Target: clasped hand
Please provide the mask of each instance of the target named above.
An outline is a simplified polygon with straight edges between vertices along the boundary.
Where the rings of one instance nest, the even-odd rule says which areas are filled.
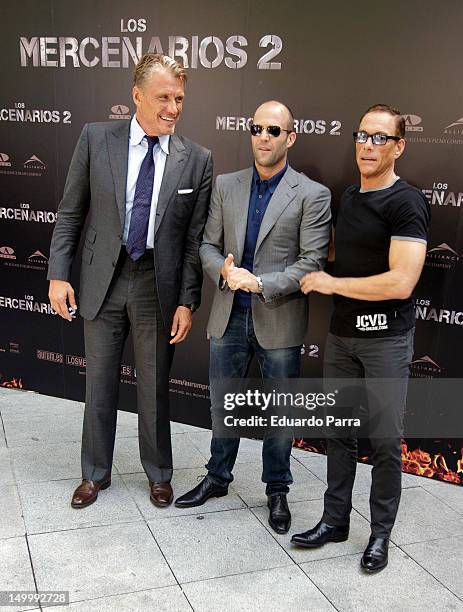
[[[234,258],[232,254],[228,254],[223,265],[221,272],[222,277],[227,281],[227,283],[231,290],[235,291],[239,289],[248,292],[259,292],[259,286],[255,275],[244,268],[236,267],[234,264]]]

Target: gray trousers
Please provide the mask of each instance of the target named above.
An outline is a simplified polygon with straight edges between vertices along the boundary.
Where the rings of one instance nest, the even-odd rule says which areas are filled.
[[[100,311],[94,320],[85,320],[84,327],[86,359],[86,397],[82,441],[81,461],[83,478],[103,482],[110,480],[115,439],[121,364],[124,345],[131,328],[132,333],[137,379],[137,400],[140,458],[144,470],[151,481],[170,481],[172,474],[172,460],[169,405],[169,373],[174,350],[169,343],[170,337],[163,324],[157,295],[153,254],[151,249],[140,260],[133,262],[124,251],[119,259],[112,282]]]
[[[402,465],[401,454],[401,439],[410,365],[413,354],[414,328],[402,335],[383,338],[343,338],[329,333],[325,350],[324,369],[324,379],[345,378],[365,378],[365,384],[362,402],[367,405],[373,429],[370,440],[373,451],[371,459],[373,464],[370,498],[371,532],[376,537],[389,537],[394,524],[400,502]],[[327,437],[327,477],[328,487],[325,494],[323,519],[326,523],[339,526],[348,524],[352,505],[352,494],[357,462],[357,438],[347,436],[342,438]],[[389,385],[380,379],[394,379]]]

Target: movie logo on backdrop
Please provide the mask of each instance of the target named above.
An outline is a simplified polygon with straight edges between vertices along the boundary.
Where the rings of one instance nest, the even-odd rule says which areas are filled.
[[[56,211],[46,210],[36,210],[31,208],[29,203],[20,203],[18,207],[4,207],[0,206],[0,220],[22,221],[36,223],[55,224],[57,215]]]
[[[431,205],[453,207],[460,207],[463,201],[463,192],[453,191],[449,190],[449,182],[434,181],[431,187],[422,189],[423,194],[426,196]]]
[[[26,295],[20,298],[9,296],[0,295],[0,308],[30,312],[47,315],[56,316],[56,314],[49,303],[47,302],[36,301],[32,295]]]
[[[417,298],[414,300],[415,310],[415,314],[416,320],[431,322],[448,325],[455,325],[459,326],[463,325],[463,312],[453,309],[434,307],[430,299],[422,298]]]
[[[42,123],[46,124],[51,123],[60,123],[70,125],[72,121],[72,114],[70,110],[30,109],[26,107],[26,103],[21,101],[22,102],[15,102],[13,107],[7,108],[6,107],[0,108],[0,121],[5,122],[34,123]]]
[[[105,68],[128,68],[136,63],[145,52],[165,53],[182,63],[185,68],[200,68],[213,69],[223,65],[231,69],[241,69],[247,65],[249,41],[243,34],[232,34],[225,38],[217,35],[210,35],[202,38],[198,35],[186,36],[173,35],[161,36],[97,36],[87,36],[81,39],[70,36],[34,36],[30,38],[23,36],[19,38],[20,67],[75,68],[91,68],[98,66]],[[260,36],[256,46],[264,50],[257,62],[257,68],[263,70],[281,70],[281,62],[275,60],[283,51],[283,41],[277,34],[265,34]],[[149,22],[147,18],[131,18],[127,21],[120,19],[120,32],[146,32]],[[132,29],[128,29],[129,22]]]
[[[341,132],[342,122],[338,120],[315,119],[295,119],[294,124],[294,129],[297,134],[312,134],[321,135],[340,136]],[[215,129],[218,131],[250,131],[250,127],[253,119],[252,117],[238,116],[216,116],[215,121]]]

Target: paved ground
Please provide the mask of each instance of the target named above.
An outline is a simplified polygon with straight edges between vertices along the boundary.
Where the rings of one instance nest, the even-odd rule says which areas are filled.
[[[290,611],[383,611],[463,610],[463,488],[404,474],[402,503],[394,533],[388,568],[378,575],[364,576],[359,569],[360,558],[369,536],[368,508],[369,466],[359,465],[356,481],[350,538],[346,543],[330,544],[314,552],[291,547],[287,536],[274,535],[267,523],[266,499],[260,477],[261,442],[246,440],[242,441],[231,494],[196,509],[157,509],[149,502],[147,482],[138,459],[136,416],[120,412],[112,486],[100,494],[97,503],[82,511],[73,510],[68,503],[80,476],[80,442],[83,406],[77,403],[20,391],[0,389],[0,590],[69,590],[71,605],[54,609],[61,611],[215,611],[267,610]],[[292,464],[294,481],[289,498],[293,519],[292,532],[303,531],[320,519],[326,467],[325,458],[295,449]],[[172,430],[175,467],[173,485],[177,496],[195,485],[205,468],[211,432],[175,423]],[[25,606],[0,609],[22,610]]]

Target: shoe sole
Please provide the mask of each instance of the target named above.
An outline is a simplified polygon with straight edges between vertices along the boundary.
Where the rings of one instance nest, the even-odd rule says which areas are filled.
[[[383,566],[382,566],[378,568],[372,569],[364,566],[362,560],[361,562],[361,566],[363,571],[369,574],[372,574],[377,573],[381,571],[387,567],[388,563],[387,561]]]
[[[177,502],[174,503],[175,507],[182,508],[198,507],[202,505],[209,499],[213,497],[219,498],[228,495],[228,491],[225,492],[212,494],[208,496],[200,503],[177,504]]]
[[[150,499],[151,503],[157,507],[163,508],[168,506],[172,503],[173,499],[173,494],[168,501],[164,502],[155,501],[150,495]]]
[[[105,490],[106,489],[111,485],[111,481],[110,481],[100,486],[99,490],[95,498],[87,502],[79,504],[74,504],[71,500],[71,506],[75,509],[81,509],[89,506],[95,502],[97,500],[99,491]]]
[[[338,537],[328,540],[322,544],[303,543],[301,542],[291,540],[291,543],[297,546],[305,548],[320,548],[326,544],[333,543],[338,543],[342,542],[347,541],[349,536],[348,535],[346,536]]]
[[[273,531],[279,534],[284,534],[288,533],[289,530],[291,525],[291,521],[288,525],[288,527],[286,530],[277,528],[273,525],[272,524],[269,519],[268,523],[270,527],[271,527]]]

